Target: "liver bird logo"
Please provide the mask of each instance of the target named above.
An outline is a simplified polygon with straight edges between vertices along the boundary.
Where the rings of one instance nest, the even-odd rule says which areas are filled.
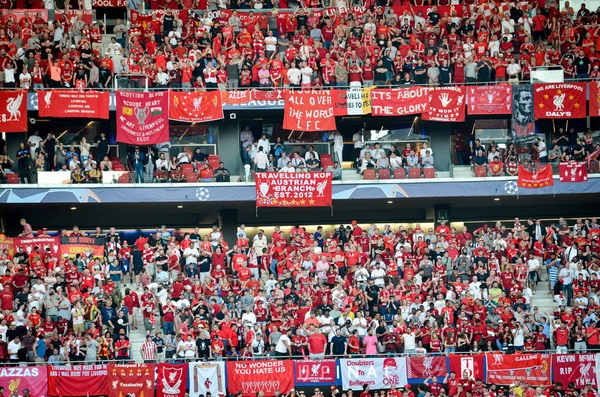
[[[22,103],[24,94],[22,93],[15,98],[8,98],[7,101],[6,110],[10,113],[10,117],[6,120],[9,121],[15,121],[19,119],[21,115],[20,109],[21,103]]]
[[[564,109],[564,105],[563,103],[566,95],[567,94],[563,93],[559,95],[555,95],[553,98],[553,102],[556,111],[561,111]]]

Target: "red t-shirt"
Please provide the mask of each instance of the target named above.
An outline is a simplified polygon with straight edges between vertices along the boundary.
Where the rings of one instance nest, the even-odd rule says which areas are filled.
[[[309,336],[308,338],[309,352],[312,354],[322,354],[325,352],[325,348],[327,344],[327,340],[324,335],[319,333],[316,333]]]

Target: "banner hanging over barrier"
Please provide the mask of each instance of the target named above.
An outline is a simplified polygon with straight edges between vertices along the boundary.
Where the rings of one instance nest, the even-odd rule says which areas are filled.
[[[335,89],[331,90],[334,104],[334,116],[363,115],[370,114],[372,109],[371,104],[371,92],[373,91],[373,87],[369,87],[365,88],[352,88],[344,90]]]
[[[218,90],[205,92],[200,91],[188,92],[182,92],[169,90],[169,119],[184,122],[208,122],[223,119],[222,93]]]
[[[468,113],[472,115],[512,114],[512,85],[486,85],[484,86],[471,86],[467,88],[468,100]]]
[[[157,382],[156,397],[185,397],[188,378],[188,364],[158,364],[157,375]]]
[[[0,131],[7,132],[26,132],[28,128],[27,101],[27,92],[24,90],[7,91],[0,91]]]
[[[18,395],[22,395],[22,391],[25,389],[29,389],[30,395],[35,397],[38,396],[47,396],[48,380],[47,367],[40,366],[30,367],[25,367],[17,366],[15,367],[0,367],[0,387],[4,388],[4,395],[9,396],[13,395],[13,392],[17,391]]]
[[[535,117],[542,119],[546,118],[557,119],[585,118],[587,113],[586,104],[586,83],[563,83],[559,84],[538,84],[534,85],[534,89]]]
[[[366,383],[372,390],[389,389],[391,384],[398,385],[407,385],[406,357],[389,357],[387,358],[344,359],[339,360],[343,389],[362,390]]]
[[[153,397],[154,391],[154,384],[155,368],[154,364],[108,364],[108,397],[123,397],[128,396],[149,397]]]
[[[169,103],[167,91],[145,92],[127,92],[119,91],[116,93],[117,115],[117,141],[123,143],[134,145],[150,145],[169,141],[169,133],[168,110]]]
[[[375,89],[371,91],[371,103],[373,116],[400,116],[421,114],[427,112],[429,105],[429,88],[425,87],[407,87],[409,88],[391,89]]]
[[[38,93],[38,110],[40,117],[75,118],[92,118],[109,119],[109,108],[110,96],[109,92],[103,92],[88,90],[48,90],[44,91],[40,90]]]
[[[99,365],[85,365],[51,366],[48,367],[48,396],[65,397],[94,396],[108,395],[108,376],[106,363]]]
[[[332,206],[332,177],[331,173],[319,172],[295,172],[291,173],[283,172],[267,172],[269,173],[255,172],[256,202],[256,207],[321,207]]]
[[[70,257],[74,257],[78,254],[82,254],[91,252],[94,257],[100,257],[104,256],[104,251],[105,237],[99,237],[69,236],[60,237],[60,247],[59,251],[61,256],[66,255]]]
[[[290,91],[286,91],[285,98],[283,128],[287,130],[304,131],[332,131],[336,129],[336,125],[334,113],[333,100],[330,90]]]
[[[324,384],[329,385],[335,384],[336,380],[336,360],[300,360],[295,362],[295,386],[315,386]]]
[[[578,163],[569,163],[561,162],[559,165],[559,182],[587,182],[588,178],[586,163],[582,162]]]
[[[197,362],[189,364],[189,397],[197,397],[206,396],[209,391],[212,397],[219,397],[227,395],[226,384],[225,362],[221,361],[216,362]]]
[[[586,385],[590,385],[595,388],[597,387],[597,380],[595,364],[596,360],[596,354],[553,354],[552,361],[553,383],[560,382],[565,387],[570,383],[574,383],[577,389],[579,389]]]
[[[519,382],[524,382],[536,386],[544,386],[552,384],[551,377],[552,369],[552,363],[550,355],[534,354],[519,354],[507,355],[499,353],[500,354],[486,354],[486,382],[501,385],[508,385]]]
[[[278,390],[284,395],[294,388],[294,361],[290,360],[269,360],[267,361],[239,361],[227,362],[227,382],[229,390],[242,391],[242,397],[256,397],[257,393],[262,391],[266,397],[271,397],[275,395],[275,391]]]
[[[448,86],[446,87],[438,87],[430,88],[429,93],[429,106],[428,111],[422,114],[423,120],[449,122],[464,122],[466,110],[465,108],[466,102],[466,88],[463,86]]]
[[[471,355],[473,356],[449,354],[448,358],[449,364],[449,371],[457,373],[457,378],[461,378],[466,375],[468,377],[472,379],[484,379],[485,368],[484,355]]]

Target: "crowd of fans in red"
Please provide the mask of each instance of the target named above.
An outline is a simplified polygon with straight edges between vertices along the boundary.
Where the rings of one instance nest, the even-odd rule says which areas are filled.
[[[55,363],[131,359],[131,349],[140,349],[144,360],[179,358],[183,359],[250,358],[304,356],[312,357],[387,354],[465,353],[566,350],[585,351],[599,349],[597,291],[600,286],[598,262],[600,228],[595,218],[577,221],[570,225],[562,219],[545,226],[538,220],[516,218],[512,224],[484,225],[471,233],[465,226],[459,231],[443,222],[432,228],[376,226],[362,228],[356,221],[331,231],[318,227],[313,234],[296,224],[287,235],[277,226],[268,238],[262,230],[252,237],[247,235],[244,224],[238,228],[236,241],[228,244],[217,226],[203,236],[200,231],[171,233],[165,226],[153,233],[128,242],[112,228],[106,233],[100,228],[86,235],[105,239],[104,256],[94,257],[91,252],[71,257],[57,257],[50,248],[28,252],[19,247],[11,254],[6,250],[0,254],[1,283],[0,359],[13,362],[32,361]],[[535,295],[538,285],[551,291],[558,306],[550,313],[542,313],[535,305]],[[148,339],[140,346],[132,346],[127,335],[137,327],[144,327]],[[24,218],[22,237],[48,236],[46,228],[36,233]],[[76,228],[61,231],[61,236],[81,236],[85,233]]]
[[[353,1],[313,1],[281,16],[276,8],[267,13],[242,10],[292,5],[254,0],[232,4],[227,1],[215,1],[208,4],[190,4],[174,1],[148,3],[150,9],[162,11],[147,18],[133,11],[127,24],[118,19],[111,33],[115,34],[109,45],[102,45],[102,33],[108,33],[102,23],[85,23],[81,15],[69,18],[57,10],[55,19],[47,22],[39,15],[26,15],[18,20],[8,15],[0,24],[0,83],[5,86],[38,89],[46,87],[70,87],[111,88],[118,81],[121,87],[140,87],[146,78],[152,87],[195,88],[286,87],[426,84],[479,83],[507,81],[512,84],[529,78],[532,66],[563,65],[566,79],[598,79],[600,62],[597,58],[598,36],[597,14],[583,6],[575,11],[566,1],[561,10],[556,1],[493,4],[470,1],[449,7],[446,0],[433,4],[420,2],[394,7],[403,11],[397,15],[391,2]],[[196,7],[210,10],[199,14],[191,10],[181,13],[180,9]],[[322,12],[319,6],[335,11]],[[246,14],[238,17],[238,7]]]

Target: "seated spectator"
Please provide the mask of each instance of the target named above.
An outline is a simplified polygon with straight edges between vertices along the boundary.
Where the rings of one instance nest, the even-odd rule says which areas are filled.
[[[410,152],[406,158],[406,168],[414,168],[419,167],[419,160],[417,156],[415,155],[415,151],[411,149]]]
[[[488,164],[488,158],[485,154],[484,156],[483,150],[479,149],[478,151],[477,149],[477,153],[473,159],[473,164],[479,166],[484,166]]]
[[[374,160],[371,157],[371,153],[367,152],[364,158],[361,158],[359,162],[359,173],[362,174],[367,169],[371,169],[376,168],[376,164]]]
[[[322,171],[321,165],[314,152],[308,152],[309,154],[309,158],[310,159],[306,160],[306,164],[308,171]]]
[[[402,168],[403,166],[402,156],[398,155],[396,151],[392,151],[389,159],[391,169]]]
[[[490,174],[493,176],[501,176],[503,171],[504,167],[503,163],[500,160],[498,156],[495,156],[488,166]]]
[[[102,161],[101,161],[99,169],[102,171],[112,171],[113,169],[113,165],[108,156],[104,156]]]
[[[72,183],[80,184],[86,181],[86,176],[85,172],[81,166],[80,164],[76,164],[72,170],[71,171],[71,179]]]
[[[389,168],[390,168],[390,163],[385,153],[385,151],[383,151],[380,156],[376,163],[376,168],[380,169]]]
[[[324,171],[332,173],[332,179],[335,180],[342,180],[342,169],[339,165],[339,161],[334,161],[333,165],[328,166],[326,170]]]
[[[230,182],[230,172],[224,167],[224,163],[220,161],[219,166],[219,167],[215,169],[213,175],[214,181],[219,182]]]
[[[292,162],[292,166],[298,171],[303,171],[307,168],[305,160],[302,157],[299,152],[295,152],[291,162]]]
[[[87,172],[87,176],[88,180],[92,183],[102,183],[102,174],[101,170],[99,170],[95,162],[92,164],[92,168],[88,171]]]
[[[174,169],[171,170],[171,172],[170,176],[171,182],[177,182],[175,183],[185,182],[186,180],[181,164],[177,164]]]
[[[286,164],[278,170],[280,171],[278,172],[295,172],[296,170],[294,166],[293,168],[292,162],[287,159],[285,160],[288,160]]]
[[[432,155],[431,154],[431,150],[429,149],[427,149],[425,153],[425,156],[421,158],[421,163],[424,168],[433,168],[434,166],[434,159]]]

